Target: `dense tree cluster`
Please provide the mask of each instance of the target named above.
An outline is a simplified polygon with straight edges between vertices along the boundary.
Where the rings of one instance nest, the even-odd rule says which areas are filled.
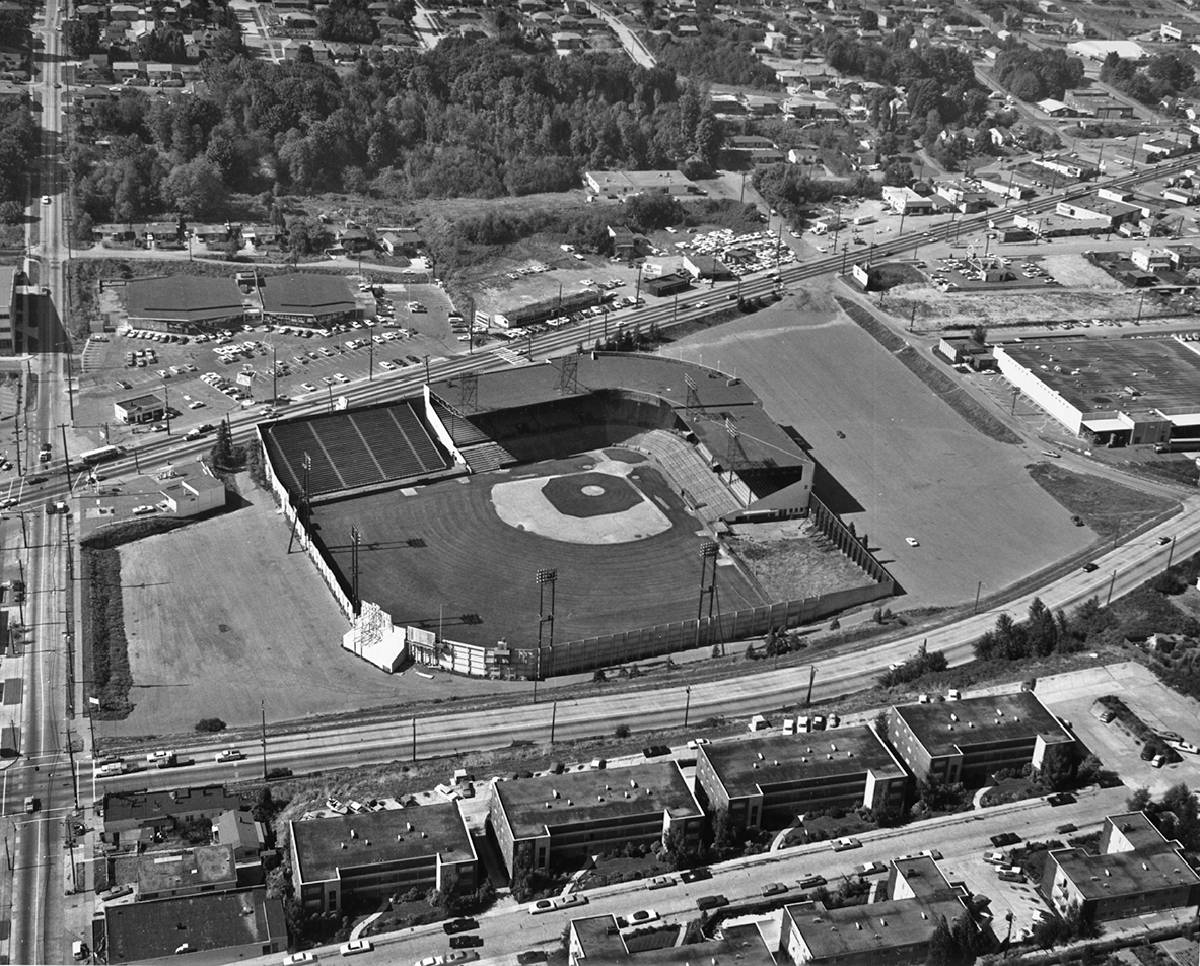
[[[32,160],[35,144],[35,131],[29,111],[18,103],[11,102],[0,106],[0,223],[13,224],[20,220],[24,211],[25,174]]]
[[[924,641],[912,658],[885,672],[879,679],[880,686],[888,688],[915,681],[927,674],[943,672],[949,667],[943,651],[928,651]]]
[[[19,0],[17,4],[5,3],[0,11],[0,46],[5,46],[19,48],[27,47],[29,38],[28,33],[32,20],[33,0]]]
[[[686,39],[664,36],[656,37],[652,42],[652,49],[659,64],[700,82],[745,86],[760,89],[778,90],[780,86],[774,72],[750,51],[753,40],[762,40],[761,32],[756,36],[745,36],[731,30],[718,21],[710,21],[702,24],[699,37]]]
[[[1014,661],[1046,656],[1056,652],[1067,653],[1078,649],[1081,642],[1078,630],[1073,628],[1064,611],[1053,613],[1039,599],[1035,598],[1030,605],[1027,621],[1017,623],[1006,612],[998,616],[994,630],[986,632],[974,645],[977,659]],[[1099,603],[1094,598],[1080,607],[1081,611]]]
[[[318,26],[317,35],[319,39],[328,41],[369,44],[379,37],[377,25],[369,9],[370,0],[339,0],[339,2],[326,5],[318,9],[316,17]]]
[[[1126,803],[1130,811],[1144,811],[1154,826],[1169,839],[1176,838],[1188,849],[1194,850],[1200,847],[1200,809],[1195,795],[1186,783],[1179,783],[1166,790],[1157,802],[1145,787],[1135,790]]]
[[[1002,49],[995,60],[995,73],[998,80],[1014,97],[1027,101],[1035,101],[1049,97],[1062,99],[1066,90],[1080,85],[1084,77],[1084,66],[1082,60],[1067,56],[1063,50],[1054,48],[1034,49],[1012,42]]]
[[[863,172],[847,183],[813,180],[797,165],[779,163],[757,167],[752,178],[753,186],[771,206],[788,217],[792,217],[807,205],[827,203],[839,195],[866,197],[879,197],[880,191],[879,186]]]
[[[97,131],[113,144],[104,151],[79,147],[71,157],[82,207],[94,221],[125,221],[168,210],[205,218],[219,208],[225,191],[262,193],[275,186],[294,193],[346,190],[399,200],[433,197],[521,195],[576,187],[584,168],[674,166],[689,160],[711,166],[721,137],[706,96],[695,84],[678,83],[673,70],[638,68],[623,57],[553,58],[527,57],[499,44],[450,41],[427,53],[387,53],[343,76],[318,63],[274,63],[236,57],[226,63],[211,59],[204,65],[205,94],[153,101],[137,91],[122,91],[118,102],[97,110]]]
[[[1153,56],[1142,69],[1132,61],[1125,60],[1113,53],[1107,57],[1101,69],[1100,79],[1118,90],[1145,103],[1155,103],[1165,97],[1184,95],[1192,96],[1196,95],[1195,72],[1193,66],[1174,52],[1164,52]]]

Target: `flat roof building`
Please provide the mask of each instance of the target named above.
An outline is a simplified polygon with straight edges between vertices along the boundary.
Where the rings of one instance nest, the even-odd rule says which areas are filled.
[[[532,869],[560,868],[580,862],[590,855],[629,845],[651,845],[665,840],[672,829],[678,827],[688,839],[699,842],[704,814],[675,761],[635,765],[618,769],[593,769],[537,778],[495,782],[490,791],[489,814],[506,868],[512,875],[523,847],[529,849],[528,867]]]
[[[114,415],[117,421],[127,424],[138,424],[160,420],[166,416],[166,407],[163,397],[153,392],[114,403]]]
[[[863,807],[902,809],[908,777],[902,765],[871,728],[864,726],[833,731],[759,737],[738,741],[720,741],[697,749],[696,798],[707,811],[727,810],[731,827],[776,830],[787,827],[800,815],[839,806],[847,811]]]
[[[880,963],[920,966],[927,961],[931,939],[942,918],[952,925],[955,919],[969,914],[958,897],[946,895],[932,898],[909,898],[829,909],[819,902],[808,902],[789,905],[784,910],[780,948],[795,966],[809,964],[848,966],[876,966]]]
[[[1187,862],[1180,841],[1166,839],[1149,821],[1142,812],[1107,817],[1102,834],[1103,854],[1093,855],[1077,848],[1050,850],[1042,881],[1042,891],[1060,914],[1077,905],[1086,921],[1107,921],[1126,918],[1174,908],[1196,905],[1200,900],[1200,878]]]
[[[949,784],[961,783],[971,788],[985,784],[993,773],[1004,768],[1018,771],[1029,763],[1036,771],[1056,762],[1072,763],[1074,756],[1074,740],[1032,692],[1024,691],[1018,693],[979,697],[955,702],[894,706],[888,711],[890,742],[917,780],[937,779]]]
[[[659,169],[655,170],[605,170],[585,171],[584,178],[586,187],[595,194],[615,198],[622,198],[644,193],[657,193],[680,196],[697,193],[697,188],[694,182],[676,169]]]
[[[181,953],[192,954],[188,960],[207,964],[231,962],[286,952],[288,944],[286,921],[281,899],[267,898],[264,888],[249,891],[212,893],[126,904],[109,904],[105,908],[106,961],[110,964],[131,964],[166,961]]]
[[[457,805],[449,803],[289,822],[295,891],[306,911],[339,912],[353,904],[376,903],[380,898],[415,889],[426,891],[433,887],[446,894],[475,889],[479,863],[474,844]]]
[[[740,966],[775,966],[775,959],[755,924],[723,925],[719,938],[683,945],[677,944],[684,926],[656,920],[622,930],[613,914],[571,920],[567,945],[568,966],[614,966],[620,964],[643,966],[684,966],[699,962],[736,963]]]
[[[229,890],[237,886],[232,846],[226,844],[205,846],[180,851],[164,852],[144,852],[137,856],[137,876],[136,897],[138,901]]]
[[[260,292],[265,320],[269,322],[313,327],[330,325],[360,318],[362,314],[347,282],[343,277],[315,274],[287,274],[260,279]]]
[[[105,793],[102,805],[105,832],[133,830],[140,828],[174,827],[176,822],[197,818],[214,819],[224,811],[241,808],[244,804],[241,796],[227,792],[221,784],[150,792],[145,791]]]
[[[0,352],[13,353],[15,345],[15,332],[17,301],[15,280],[17,272],[15,268],[3,265],[0,269]]]
[[[197,328],[220,328],[243,324],[245,313],[242,296],[232,278],[209,278],[181,275],[128,281],[124,287],[126,310],[129,323],[133,328],[170,332],[187,332]]]

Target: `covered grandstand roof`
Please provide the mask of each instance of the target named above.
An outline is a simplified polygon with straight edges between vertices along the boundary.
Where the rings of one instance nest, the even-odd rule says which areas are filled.
[[[272,463],[285,487],[295,496],[302,494],[304,477],[303,463],[306,456],[312,461],[308,474],[310,495],[314,496],[403,479],[437,476],[451,468],[451,461],[420,415],[422,405],[410,399],[366,408],[317,415],[263,425],[262,432]]]
[[[260,283],[264,312],[270,314],[300,316],[308,315],[322,316],[354,312],[357,304],[347,281],[341,276],[311,274],[290,274],[263,278]]]
[[[243,315],[244,310],[242,296],[232,278],[212,278],[178,275],[158,278],[131,280],[125,284],[126,310],[129,318],[166,321],[197,323],[219,321]]]

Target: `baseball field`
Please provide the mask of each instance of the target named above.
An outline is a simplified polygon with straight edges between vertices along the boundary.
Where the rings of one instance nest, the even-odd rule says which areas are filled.
[[[360,533],[359,586],[362,599],[378,603],[398,623],[442,629],[446,638],[480,644],[535,642],[538,633],[539,587],[534,578],[539,569],[557,570],[555,641],[564,641],[696,617],[699,597],[703,535],[696,520],[661,472],[641,455],[614,448],[402,491],[385,492],[316,506],[313,518],[336,566],[352,577],[350,530],[355,525]],[[733,565],[719,566],[718,591],[722,612],[758,606],[766,601]]]

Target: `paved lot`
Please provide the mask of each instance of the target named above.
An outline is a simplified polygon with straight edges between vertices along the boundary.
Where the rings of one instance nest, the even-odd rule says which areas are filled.
[[[1087,546],[1095,536],[1071,525],[1067,511],[1032,481],[1024,467],[1041,457],[1028,447],[996,444],[977,432],[864,332],[839,313],[825,295],[814,293],[811,301],[799,307],[789,298],[767,311],[696,334],[663,350],[743,377],[763,399],[767,412],[780,423],[793,426],[812,445],[812,454],[832,476],[834,487],[817,485],[828,503],[863,534],[908,593],[904,606],[957,604],[973,599],[980,580],[986,596]],[[917,549],[905,545],[909,535],[921,541]]]
[[[1185,754],[1182,762],[1157,769],[1139,759],[1140,746],[1119,722],[1102,723],[1089,712],[1096,697],[1108,694],[1117,695],[1150,726],[1178,732],[1185,740],[1200,744],[1200,703],[1171,690],[1159,682],[1150,671],[1140,664],[1130,663],[1100,668],[1086,674],[1045,679],[1037,684],[1037,694],[1053,712],[1071,721],[1076,735],[1131,787],[1146,786],[1156,795],[1178,782],[1187,782],[1191,788],[1200,785],[1200,758]]]

